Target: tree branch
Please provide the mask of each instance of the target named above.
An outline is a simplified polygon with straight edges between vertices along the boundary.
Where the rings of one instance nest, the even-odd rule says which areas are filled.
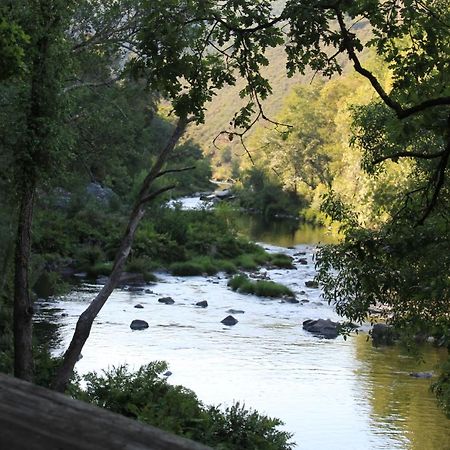
[[[184,132],[188,121],[185,117],[180,117],[176,127],[166,144],[159,154],[157,159],[144,180],[130,215],[127,226],[116,254],[112,270],[107,281],[100,291],[81,315],[77,321],[76,328],[68,348],[64,355],[62,364],[58,369],[52,384],[52,388],[58,391],[64,391],[72,375],[74,367],[89,335],[94,321],[118,283],[132,246],[137,228],[145,213],[144,204],[160,193],[171,188],[171,186],[163,188],[149,195],[149,191],[154,181]]]
[[[386,105],[395,111],[398,118],[403,119],[429,108],[437,106],[450,105],[450,96],[445,96],[426,100],[414,106],[407,108],[403,108],[401,104],[391,98],[387,92],[383,88],[376,77],[370,71],[363,67],[356,53],[353,43],[353,38],[354,34],[350,33],[346,27],[343,14],[337,5],[332,8],[335,10],[342,37],[342,43],[350,59],[353,63],[354,69],[361,75],[368,79],[372,86]]]
[[[193,170],[197,167],[195,166],[189,166],[191,167],[187,167],[179,169],[170,169],[162,171],[154,178],[158,178],[170,173],[178,173],[186,171]]]
[[[376,159],[372,162],[375,165],[387,160],[394,160],[398,158],[409,157],[409,158],[428,159],[432,159],[439,158],[443,156],[445,152],[445,150],[442,151],[437,153],[431,154],[427,154],[415,152],[399,152],[392,155],[383,156]]]
[[[81,81],[72,85],[65,87],[62,91],[64,94],[75,89],[87,87],[94,87],[109,86],[113,84],[118,81],[121,77],[117,77],[108,80],[95,82],[83,82]]]
[[[175,188],[177,186],[175,185],[170,185],[165,187],[164,187],[152,193],[141,199],[140,204],[142,205],[154,199],[165,192]]]

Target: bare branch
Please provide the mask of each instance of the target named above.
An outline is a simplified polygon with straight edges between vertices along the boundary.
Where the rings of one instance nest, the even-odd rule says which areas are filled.
[[[94,82],[88,81],[85,82],[81,81],[72,85],[70,85],[66,87],[61,91],[64,93],[66,93],[75,89],[77,89],[87,87],[91,87],[89,88],[96,87],[109,86],[113,84],[118,81],[121,77],[114,77],[116,78],[109,79],[107,80]]]
[[[177,186],[175,185],[170,185],[165,187],[164,187],[152,193],[141,199],[140,204],[142,205],[154,199],[165,192],[175,188]]]
[[[440,192],[444,184],[445,176],[445,171],[446,171],[450,156],[450,141],[441,159],[436,170],[434,179],[435,183],[435,186],[432,197],[430,201],[423,212],[422,216],[418,222],[418,225],[422,225],[431,213],[435,207],[437,203]]]
[[[193,166],[189,166],[191,167],[187,167],[179,169],[170,169],[162,171],[157,175],[156,176],[155,178],[158,178],[162,176],[166,175],[170,173],[178,173],[186,171],[193,170],[197,167]]]
[[[394,160],[398,158],[402,158],[406,157],[406,158],[429,159],[434,159],[439,158],[443,156],[446,150],[440,152],[432,154],[427,154],[415,152],[400,152],[390,155],[380,157],[374,160],[373,163],[375,165],[387,160]]]
[[[450,96],[440,97],[426,100],[414,106],[407,108],[403,108],[400,103],[392,99],[389,95],[383,88],[376,77],[368,70],[362,66],[353,44],[353,38],[354,34],[350,33],[346,27],[343,14],[339,7],[335,6],[333,9],[335,10],[342,36],[342,43],[350,59],[353,63],[354,69],[360,74],[370,81],[372,86],[386,105],[395,111],[398,118],[403,119],[429,108],[437,106],[450,105]]]

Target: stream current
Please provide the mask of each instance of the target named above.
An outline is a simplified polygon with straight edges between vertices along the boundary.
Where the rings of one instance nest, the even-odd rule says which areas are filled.
[[[293,231],[292,227],[268,229],[253,223],[247,222],[249,234],[269,251],[280,252],[307,259],[308,265],[296,263],[296,270],[268,270],[269,279],[288,285],[303,303],[293,304],[236,293],[228,288],[225,274],[209,277],[177,277],[158,272],[159,282],[137,292],[126,289],[116,289],[97,318],[76,370],[81,374],[123,364],[135,368],[155,360],[166,360],[172,373],[168,381],[191,388],[204,403],[227,406],[237,401],[268,415],[280,418],[285,424],[283,428],[293,433],[297,448],[310,450],[389,449],[450,450],[450,422],[439,409],[433,396],[429,391],[430,380],[410,377],[410,371],[434,371],[438,363],[445,358],[445,353],[429,346],[423,349],[422,362],[398,348],[374,348],[367,339],[367,329],[345,340],[341,336],[333,340],[320,339],[303,330],[302,322],[307,319],[339,319],[332,307],[324,303],[318,289],[306,288],[305,281],[313,279],[315,273],[313,259],[317,242],[332,239],[324,231],[307,227]],[[102,286],[84,283],[68,295],[41,305],[38,321],[48,317],[45,310],[52,310],[52,316],[59,326],[59,342],[54,352],[59,355],[68,344],[78,317]],[[245,314],[233,314],[239,321],[234,327],[226,327],[219,322],[229,314],[228,309],[244,310]],[[151,325],[146,330],[132,331],[129,325],[133,319],[144,319]],[[173,305],[160,304],[157,299],[169,296],[176,300]],[[208,301],[208,308],[195,307],[195,303],[202,300]],[[142,309],[135,309],[135,304],[142,304]]]

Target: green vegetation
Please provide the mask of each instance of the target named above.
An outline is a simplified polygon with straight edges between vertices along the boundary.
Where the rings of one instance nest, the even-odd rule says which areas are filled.
[[[200,2],[133,0],[64,2],[60,0],[18,1],[0,6],[0,160],[1,164],[0,197],[0,287],[2,298],[14,298],[16,343],[15,374],[30,381],[33,377],[32,325],[33,298],[30,287],[39,288],[39,280],[55,293],[61,288],[60,270],[69,267],[96,275],[114,270],[114,281],[124,268],[142,270],[148,278],[156,263],[180,272],[213,272],[221,267],[253,269],[262,264],[289,265],[282,257],[270,257],[239,239],[228,225],[212,213],[170,212],[151,200],[181,184],[178,194],[208,186],[211,166],[195,142],[181,139],[188,126],[205,122],[207,104],[225,88],[237,87],[243,106],[227,119],[230,126],[222,136],[227,144],[220,156],[212,155],[242,178],[237,188],[242,205],[270,217],[298,214],[299,208],[308,208],[304,216],[322,222],[333,220],[340,222],[345,239],[336,247],[324,247],[318,256],[319,277],[327,299],[352,320],[364,320],[371,306],[381,302],[391,310],[391,322],[401,329],[429,331],[445,335],[449,327],[450,286],[448,276],[449,261],[450,61],[450,10],[447,0],[425,0],[418,2],[363,0],[356,2],[286,1],[283,5],[269,1]],[[272,125],[263,108],[272,90],[265,68],[269,65],[270,53],[281,47],[286,51],[287,75],[315,73],[315,84],[296,87],[276,118],[275,132],[265,130],[253,135],[255,168],[239,167],[231,143],[242,142],[258,119]],[[67,357],[60,388],[68,381],[76,357]],[[95,201],[85,194],[88,184],[103,193]],[[184,169],[196,165],[195,173]]]
[[[260,280],[255,281],[251,280],[245,275],[236,275],[228,281],[228,285],[233,290],[242,293],[249,294],[253,294],[258,296],[278,298],[286,296],[290,297],[294,297],[295,295],[290,289],[283,285],[272,281]]]
[[[437,397],[439,403],[446,414],[450,419],[450,360],[446,360],[448,361],[441,367],[441,372],[437,380],[432,384],[431,388]]]
[[[283,423],[277,419],[273,419],[246,408],[238,403],[223,410],[217,407],[203,405],[193,392],[181,386],[174,386],[168,383],[162,374],[168,369],[164,362],[154,362],[131,373],[124,365],[99,375],[92,373],[85,376],[86,388],[76,390],[74,397],[176,434],[184,436],[218,449],[267,450],[287,450],[292,448],[289,434],[276,428]]]

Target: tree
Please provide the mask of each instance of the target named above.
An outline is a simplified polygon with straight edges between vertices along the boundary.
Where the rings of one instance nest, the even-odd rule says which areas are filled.
[[[141,3],[142,15],[136,42],[136,58],[131,61],[131,70],[137,76],[146,78],[149,87],[170,101],[177,120],[176,128],[154,162],[143,182],[129,217],[128,223],[107,282],[78,320],[75,332],[53,383],[53,389],[64,391],[72,374],[74,366],[88,337],[94,320],[116,286],[131,248],[138,225],[145,213],[146,204],[160,194],[174,187],[170,185],[159,188],[154,187],[155,181],[166,174],[176,172],[183,169],[163,169],[189,123],[201,123],[204,119],[205,104],[223,85],[235,83],[234,70],[238,70],[249,80],[249,86],[242,95],[250,95],[250,101],[234,119],[235,126],[250,126],[250,114],[259,98],[267,95],[270,89],[259,73],[259,67],[267,61],[262,55],[268,45],[276,45],[278,41],[276,34],[269,33],[253,35],[245,40],[246,44],[240,47],[242,37],[238,32],[235,36],[226,22],[217,15],[217,10],[207,3],[173,0],[169,2],[161,0],[149,2],[145,0]],[[259,20],[262,5],[248,6],[244,4],[246,13],[253,15],[252,22]],[[237,47],[231,56],[217,46],[229,45],[231,40]],[[237,5],[230,4],[220,12],[231,15]],[[215,52],[211,51],[210,45],[215,48]]]

